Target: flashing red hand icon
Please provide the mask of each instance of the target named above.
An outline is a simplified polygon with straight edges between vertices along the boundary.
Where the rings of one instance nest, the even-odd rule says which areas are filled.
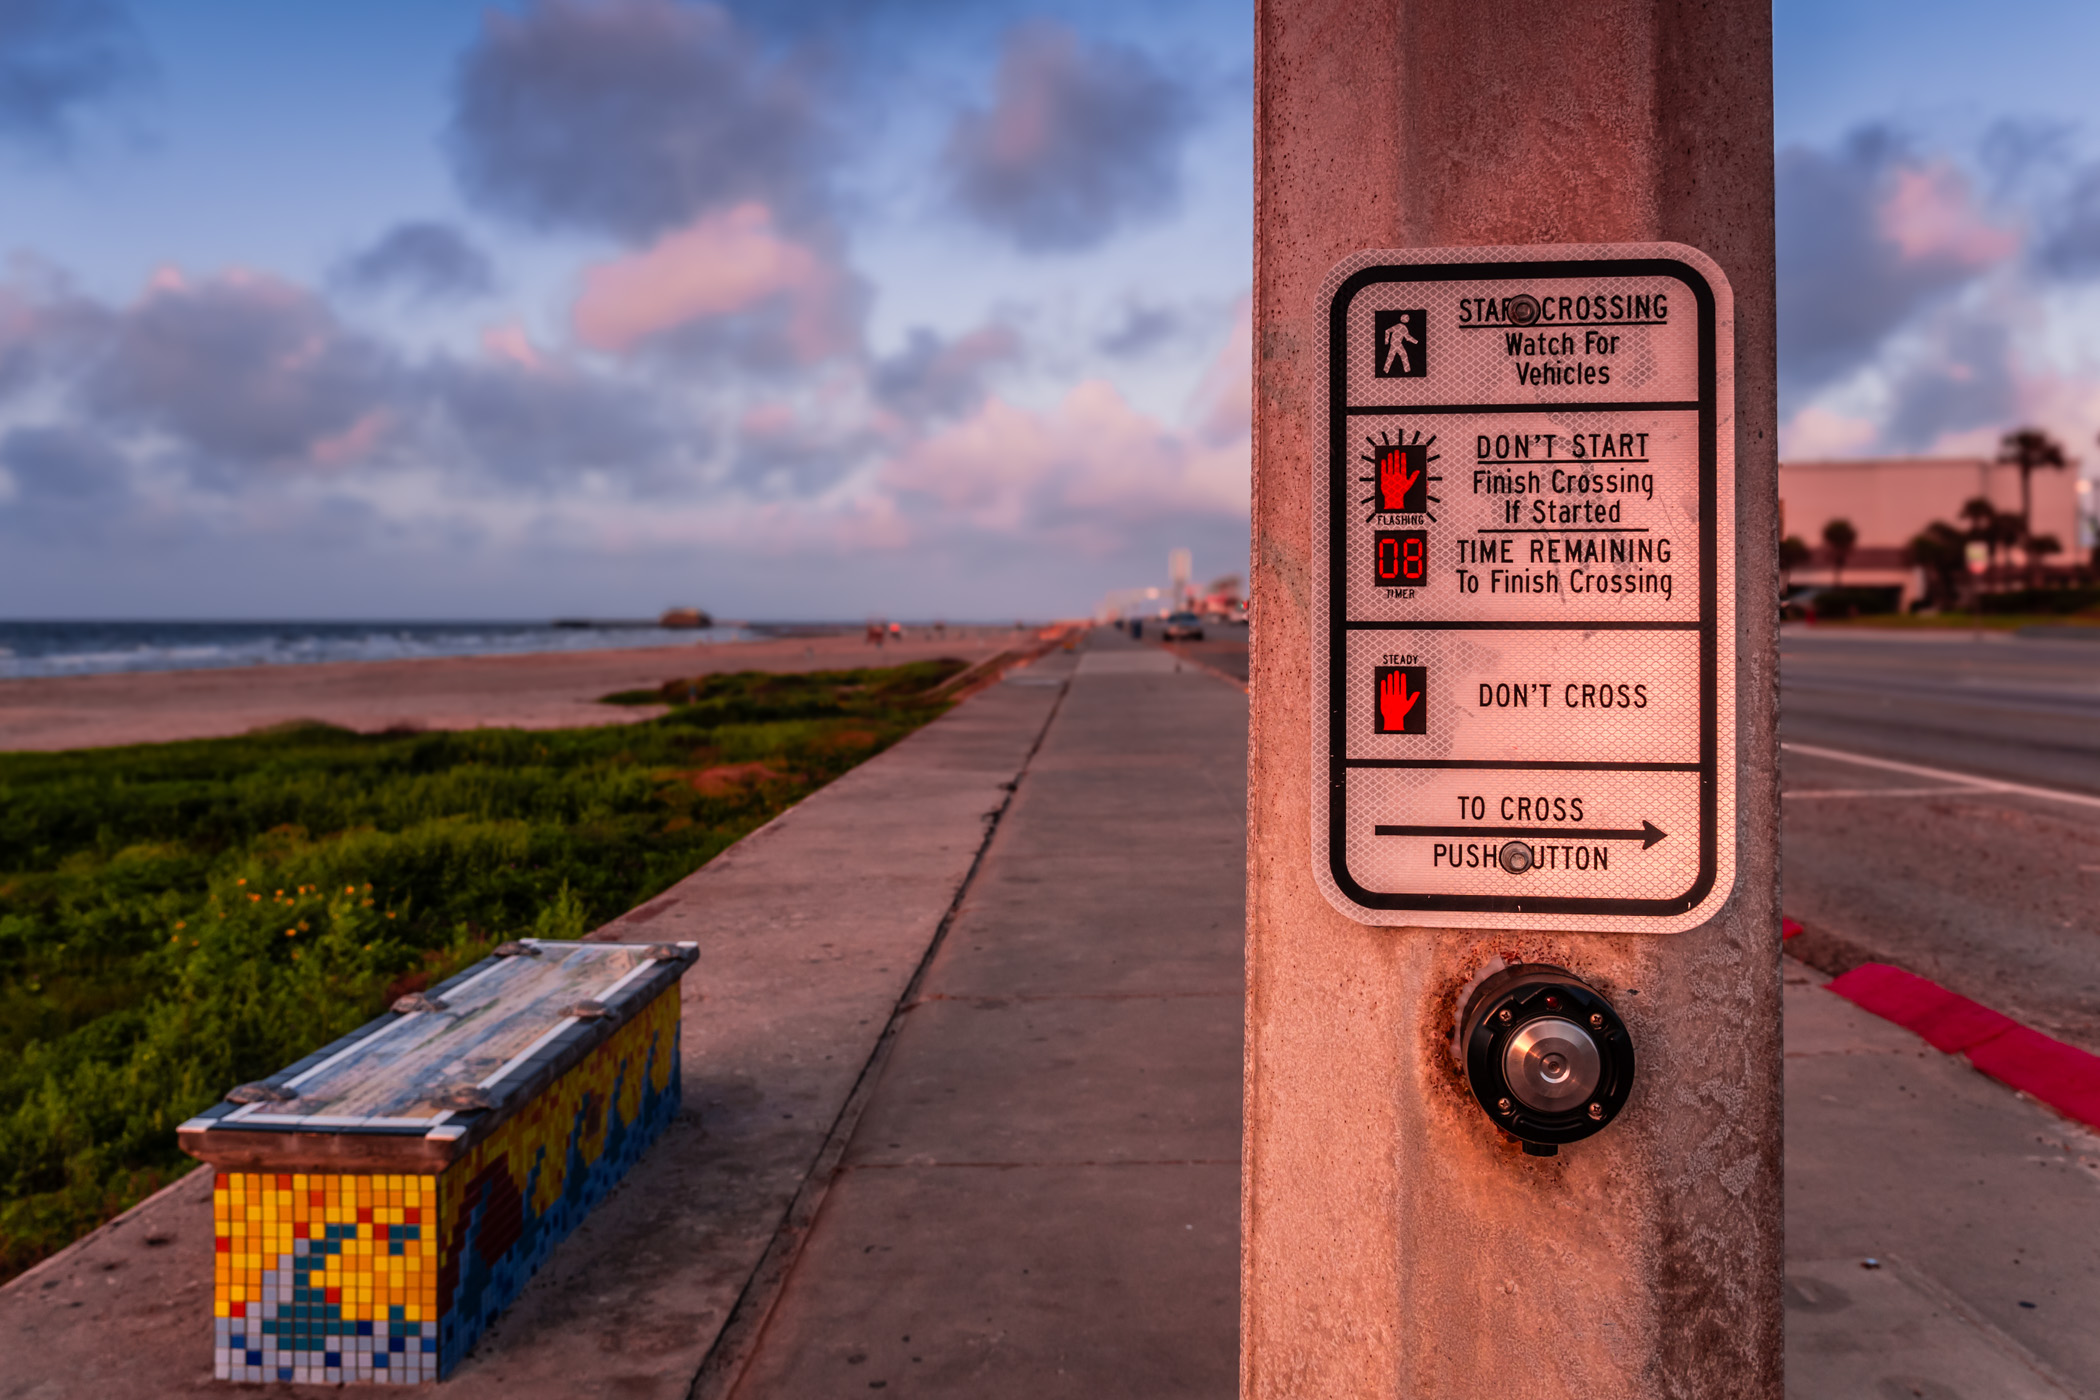
[[[1421,470],[1408,470],[1406,453],[1390,449],[1381,455],[1379,467],[1380,510],[1387,512],[1403,511],[1405,497],[1421,477]]]
[[[1423,697],[1420,691],[1410,694],[1407,688],[1406,672],[1395,669],[1380,680],[1378,700],[1380,715],[1384,731],[1390,733],[1404,732],[1407,717]]]

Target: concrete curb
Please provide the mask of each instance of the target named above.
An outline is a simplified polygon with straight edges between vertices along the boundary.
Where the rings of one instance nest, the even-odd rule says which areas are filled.
[[[2088,1126],[2100,1127],[2100,1057],[2057,1040],[1924,978],[1885,963],[1866,962],[1828,982],[1828,990],[1916,1034],[1944,1053],[1965,1055],[1974,1068]]]

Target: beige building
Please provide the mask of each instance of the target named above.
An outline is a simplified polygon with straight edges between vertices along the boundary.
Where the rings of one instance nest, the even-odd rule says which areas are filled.
[[[1832,560],[1821,542],[1824,526],[1833,519],[1848,519],[1858,532],[1858,543],[1843,568],[1842,581],[1847,586],[1901,586],[1906,607],[1925,592],[1922,575],[1902,560],[1906,544],[1936,519],[1962,528],[1961,507],[1971,499],[1985,496],[1999,512],[2018,512],[2021,503],[2018,469],[1979,458],[1889,458],[1780,463],[1779,484],[1782,535],[1799,536],[1816,551],[1811,563],[1791,571],[1793,584],[1830,584],[1833,580]],[[2060,565],[2074,561],[2080,549],[2078,463],[2066,471],[2038,470],[2031,475],[2033,533],[2055,536],[2065,550],[2051,561]]]

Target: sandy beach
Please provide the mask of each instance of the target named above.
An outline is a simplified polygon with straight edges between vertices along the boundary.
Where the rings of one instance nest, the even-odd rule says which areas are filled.
[[[657,685],[680,676],[750,669],[794,671],[885,665],[949,656],[975,662],[1033,635],[999,627],[952,627],[939,639],[918,631],[877,649],[858,633],[691,646],[116,674],[0,681],[0,750],[57,750],[237,735],[292,720],[318,720],[370,733],[392,728],[451,729],[486,727],[550,728],[634,722],[662,712],[654,706],[608,706],[596,702],[608,693]]]

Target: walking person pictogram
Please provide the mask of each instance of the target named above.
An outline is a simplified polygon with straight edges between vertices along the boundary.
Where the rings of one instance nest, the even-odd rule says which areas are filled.
[[[1375,311],[1372,316],[1373,352],[1370,363],[1377,378],[1416,378],[1425,376],[1427,367],[1427,313],[1425,309]]]
[[[1398,362],[1401,375],[1411,375],[1411,363],[1408,356],[1407,346],[1419,344],[1403,319],[1386,328],[1385,335],[1386,356],[1383,371],[1388,376],[1392,375],[1394,363]]]

